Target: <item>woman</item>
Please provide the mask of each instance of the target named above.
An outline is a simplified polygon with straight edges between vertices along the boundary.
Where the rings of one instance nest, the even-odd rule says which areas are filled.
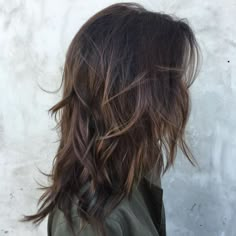
[[[50,186],[46,188],[40,200],[41,206],[35,215],[25,216],[25,220],[40,223],[48,214],[48,236],[64,236],[75,235],[88,236],[97,235],[160,236],[166,235],[164,208],[162,202],[162,189],[160,183],[160,176],[165,173],[168,168],[174,164],[177,146],[179,146],[188,159],[193,163],[193,157],[184,139],[184,132],[190,109],[190,99],[188,89],[196,77],[199,55],[199,48],[192,29],[185,21],[166,14],[149,11],[139,4],[133,3],[118,3],[110,6],[97,13],[84,24],[73,39],[67,51],[63,74],[63,99],[49,110],[54,115],[59,114],[58,126],[60,133],[60,144],[54,160],[52,172],[50,176],[52,181]]]

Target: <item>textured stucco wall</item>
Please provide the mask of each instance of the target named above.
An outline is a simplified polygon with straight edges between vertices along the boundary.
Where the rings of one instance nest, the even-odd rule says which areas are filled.
[[[114,1],[50,0],[0,0],[0,95],[0,187],[0,235],[16,235],[20,236],[37,235],[46,235],[46,220],[37,230],[29,224],[24,224],[17,222],[21,214],[32,213],[36,208],[35,204],[40,192],[36,190],[35,180],[46,183],[46,179],[39,174],[37,168],[48,171],[57,146],[53,120],[48,116],[47,111],[58,99],[61,94],[48,94],[39,89],[39,85],[48,90],[55,90],[60,86],[61,78],[61,69],[68,44],[83,22],[95,12],[110,4]],[[191,89],[192,95],[192,111],[187,129],[187,137],[200,167],[194,169],[179,152],[175,168],[163,178],[163,183],[167,222],[168,236],[236,236],[236,173],[235,169],[236,147],[236,68],[236,0],[213,1],[207,0],[203,1],[183,0],[169,1],[165,0],[153,1],[138,1],[150,9],[174,14],[178,16],[188,18],[196,33],[202,49],[203,61],[201,73]]]

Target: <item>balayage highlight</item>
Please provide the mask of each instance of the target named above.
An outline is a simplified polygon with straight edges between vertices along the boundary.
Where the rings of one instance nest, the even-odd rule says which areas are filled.
[[[190,98],[188,89],[196,78],[199,59],[199,47],[192,30],[184,19],[175,19],[167,14],[148,11],[138,3],[116,3],[102,10],[89,19],[81,28],[74,37],[67,51],[62,78],[63,84],[63,95],[61,100],[48,111],[55,116],[57,123],[56,127],[59,131],[60,143],[53,164],[52,172],[49,176],[51,180],[51,185],[44,188],[44,192],[39,200],[40,206],[36,215],[26,216],[25,220],[39,223],[56,207],[62,210],[71,228],[73,220],[71,214],[72,205],[76,204],[78,214],[81,218],[81,228],[90,223],[96,231],[106,235],[103,225],[105,218],[124,197],[131,196],[133,186],[139,183],[140,179],[152,169],[159,178],[174,164],[178,145],[190,162],[194,165],[194,158],[185,141],[184,133],[190,110]]]

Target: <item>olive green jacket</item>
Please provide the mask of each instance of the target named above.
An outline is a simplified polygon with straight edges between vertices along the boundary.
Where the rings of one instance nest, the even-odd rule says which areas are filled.
[[[108,236],[166,236],[165,221],[165,214],[163,202],[162,198],[163,194],[163,191],[159,183],[150,182],[148,177],[143,177],[138,186],[135,186],[133,193],[130,200],[126,198],[123,199],[107,218],[105,222],[105,228]],[[59,209],[55,209],[49,216],[48,221],[48,236],[73,236],[73,235],[63,216],[63,213]],[[79,217],[77,216],[75,220],[75,227],[78,231],[76,235],[83,236],[94,236],[96,235],[91,226],[87,225],[79,234]]]

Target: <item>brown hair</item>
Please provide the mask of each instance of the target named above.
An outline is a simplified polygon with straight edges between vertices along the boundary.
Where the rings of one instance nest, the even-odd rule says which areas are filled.
[[[190,99],[188,89],[196,77],[199,59],[199,47],[191,28],[185,19],[180,19],[163,13],[149,11],[139,4],[135,3],[116,3],[98,12],[85,23],[74,37],[67,51],[62,79],[63,83],[63,98],[49,110],[56,118],[60,136],[60,143],[54,160],[52,172],[50,175],[52,182],[50,186],[44,188],[44,192],[38,202],[42,204],[35,215],[25,216],[25,220],[40,223],[56,206],[63,211],[68,222],[72,228],[71,208],[73,203],[73,199],[77,199],[77,211],[83,223],[91,223],[97,231],[105,234],[103,224],[106,215],[126,196],[130,196],[133,185],[139,183],[140,179],[154,167],[158,176],[165,173],[174,162],[178,145],[193,165],[194,158],[184,139],[184,132],[190,109]],[[82,192],[84,186],[88,187]]]

